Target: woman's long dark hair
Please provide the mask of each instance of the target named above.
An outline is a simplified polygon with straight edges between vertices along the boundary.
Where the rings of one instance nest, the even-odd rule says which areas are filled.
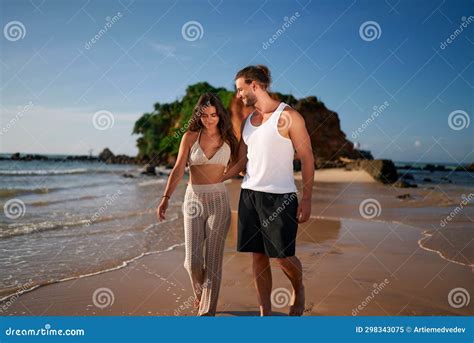
[[[219,118],[218,129],[223,140],[223,141],[228,143],[231,149],[232,161],[237,157],[238,144],[229,113],[225,108],[218,96],[212,93],[203,93],[200,97],[195,107],[187,130],[195,132],[203,128],[203,125],[200,118],[206,107],[212,106],[216,107],[216,111]]]

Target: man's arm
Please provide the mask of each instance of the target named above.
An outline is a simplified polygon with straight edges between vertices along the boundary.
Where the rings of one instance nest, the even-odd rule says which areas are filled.
[[[234,177],[240,173],[241,171],[245,169],[247,162],[247,146],[243,139],[243,130],[245,125],[246,119],[241,124],[241,133],[238,148],[237,157],[235,161],[232,161],[222,178],[222,182],[226,180]]]
[[[300,207],[298,210],[298,218],[300,222],[304,222],[308,220],[311,214],[311,200],[314,181],[314,160],[310,137],[306,128],[304,118],[294,109],[290,108],[285,110],[286,114],[290,116],[290,124],[288,129],[288,133],[298,156],[301,162],[303,189],[303,195],[301,201]]]

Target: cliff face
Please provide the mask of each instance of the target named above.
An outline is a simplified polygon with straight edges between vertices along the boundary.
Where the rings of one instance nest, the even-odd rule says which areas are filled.
[[[271,95],[276,99],[284,101],[291,106],[301,114],[305,120],[307,129],[310,135],[316,166],[321,167],[328,164],[333,165],[331,162],[338,162],[340,158],[359,159],[366,158],[358,150],[353,148],[353,143],[347,140],[345,133],[340,129],[340,121],[337,113],[327,109],[323,103],[313,96],[298,100],[290,96],[275,93]],[[253,111],[253,107],[245,107],[240,99],[234,97],[231,101],[230,108],[232,119],[236,133],[239,135],[241,122]]]
[[[327,161],[331,161],[338,160],[342,157],[353,159],[363,158],[362,154],[353,147],[353,143],[347,140],[345,133],[341,130],[339,117],[337,113],[327,109],[324,103],[320,102],[314,97],[308,97],[297,102],[294,108],[304,117],[308,131],[310,135],[316,163],[317,165]]]

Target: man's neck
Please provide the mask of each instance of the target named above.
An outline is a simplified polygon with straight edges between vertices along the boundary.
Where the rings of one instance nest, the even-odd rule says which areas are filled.
[[[280,102],[271,98],[269,94],[267,93],[266,93],[262,95],[260,99],[258,99],[254,106],[257,110],[259,112],[263,114],[273,112]]]

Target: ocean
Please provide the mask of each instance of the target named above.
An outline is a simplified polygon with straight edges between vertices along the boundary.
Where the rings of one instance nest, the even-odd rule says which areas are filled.
[[[156,209],[166,183],[166,177],[140,175],[141,167],[136,165],[114,165],[97,162],[68,161],[64,162],[40,161],[22,161],[0,160],[0,201],[4,210],[0,222],[0,299],[17,292],[21,293],[26,284],[30,288],[57,281],[89,275],[124,266],[129,261],[149,253],[163,251],[182,244],[182,225],[179,221],[182,198],[179,194],[186,186],[182,183],[171,201],[166,222],[157,223]],[[130,173],[133,177],[123,177]]]
[[[171,200],[166,221],[159,223],[156,217],[156,209],[166,183],[166,176],[148,176],[140,174],[142,167],[135,165],[115,165],[84,161],[22,161],[0,160],[0,202],[4,210],[0,222],[0,299],[4,299],[13,294],[49,283],[86,276],[125,266],[128,262],[147,254],[169,250],[183,244],[183,228],[181,210],[186,182],[181,182]],[[399,170],[400,174],[409,171],[420,188],[430,188],[435,187],[456,199],[465,194],[474,192],[473,173],[451,171],[453,166],[445,165],[449,170],[432,172],[421,170]],[[398,162],[398,166],[411,163]],[[135,176],[125,178],[125,174]]]
[[[425,187],[434,186],[441,186],[447,189],[457,189],[467,187],[474,187],[474,172],[454,171],[460,165],[451,163],[431,163],[409,162],[394,162],[400,176],[402,177],[407,174],[411,174],[413,177],[413,182],[419,186]],[[443,171],[433,170],[435,171],[423,170],[428,165],[444,167],[447,170]],[[405,166],[412,166],[412,169],[399,169]]]

